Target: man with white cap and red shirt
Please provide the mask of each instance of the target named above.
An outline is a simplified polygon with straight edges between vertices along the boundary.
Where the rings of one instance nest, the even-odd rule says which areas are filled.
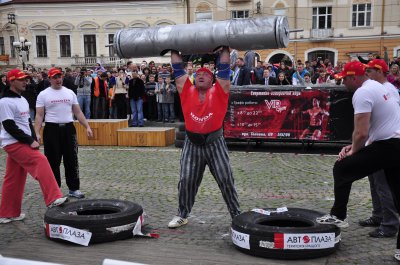
[[[9,71],[7,77],[10,83],[10,89],[5,92],[4,96],[0,101],[0,118],[3,128],[0,133],[0,137],[2,145],[7,154],[6,166],[6,170],[2,188],[2,195],[0,207],[0,224],[23,220],[25,216],[21,211],[22,200],[27,176],[28,173],[39,182],[44,198],[45,203],[49,208],[63,204],[68,198],[63,197],[55,179],[51,168],[45,156],[38,150],[40,145],[37,140],[30,118],[29,105],[27,101],[21,94],[25,90],[27,83],[27,75],[19,69],[14,69]]]
[[[398,213],[400,205],[400,179],[399,175],[400,169],[400,107],[396,98],[392,95],[390,91],[377,81],[371,80],[365,74],[365,65],[358,61],[354,61],[346,64],[343,71],[338,75],[343,78],[343,83],[348,90],[354,93],[352,100],[354,111],[354,128],[352,138],[352,144],[347,146],[342,149],[335,164],[333,169],[334,183],[334,195],[335,199],[333,207],[331,209],[330,214],[317,218],[317,222],[323,224],[331,224],[343,228],[348,227],[347,216],[347,206],[351,189],[352,183],[357,180],[383,169],[391,191]],[[400,260],[400,238],[398,234],[397,245],[397,249],[394,256],[397,260]]]
[[[77,119],[86,129],[88,137],[92,137],[93,133],[84,115],[81,110],[75,94],[72,90],[62,86],[63,80],[61,71],[57,68],[53,68],[48,71],[48,75],[51,86],[44,90],[38,95],[36,105],[35,131],[39,138],[41,126],[45,116],[45,126],[43,132],[43,137],[44,151],[53,171],[56,180],[59,186],[61,186],[60,166],[62,158],[64,163],[66,183],[69,189],[69,197],[84,198],[84,194],[80,190],[78,155],[77,153],[78,147],[76,132],[73,122],[73,114]]]
[[[370,227],[378,227],[369,233],[370,236],[377,238],[394,237],[398,231],[399,225],[399,217],[391,194],[389,185],[387,183],[384,172],[385,171],[381,170],[368,176],[370,184],[372,203],[373,209],[372,216],[364,220],[359,221],[359,226]],[[388,66],[383,59],[374,59],[369,61],[366,69],[366,73],[369,78],[383,84],[391,94],[391,96],[399,102],[400,98],[396,88],[389,82],[386,77],[389,70]]]
[[[218,67],[218,72],[215,85],[212,84],[213,78],[213,74],[208,68],[201,68],[196,71],[195,85],[192,84],[187,74],[183,69],[181,57],[177,51],[171,51],[171,60],[174,71],[176,86],[180,96],[182,108],[185,119],[187,137],[182,150],[180,165],[181,163],[180,178],[178,186],[179,200],[178,215],[171,220],[168,225],[169,228],[176,228],[188,223],[188,218],[194,203],[196,194],[202,179],[206,165],[208,165],[211,172],[217,182],[232,218],[240,213],[238,198],[230,165],[227,146],[223,137],[222,129],[223,121],[227,110],[230,85],[230,63],[229,50],[227,47],[223,47],[220,56],[220,63]]]

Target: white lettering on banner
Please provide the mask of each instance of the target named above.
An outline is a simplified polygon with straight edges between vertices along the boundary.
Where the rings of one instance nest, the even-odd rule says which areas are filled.
[[[82,245],[87,246],[88,246],[89,243],[92,235],[92,233],[87,231],[67,226],[63,225],[50,224],[46,224],[47,227],[48,225],[49,237],[52,238],[56,238],[71,242]]]
[[[286,110],[287,108],[287,106],[281,106],[281,101],[279,100],[275,100],[276,99],[272,100],[264,100],[265,104],[266,104],[268,109],[274,109],[278,112],[280,113],[281,112]]]
[[[321,249],[330,248],[334,247],[335,243],[335,233],[312,233],[308,234],[284,234],[284,249]]]
[[[246,249],[250,249],[249,238],[251,237],[247,234],[246,234],[236,231],[231,228],[231,232],[232,242],[236,245],[242,248]]]

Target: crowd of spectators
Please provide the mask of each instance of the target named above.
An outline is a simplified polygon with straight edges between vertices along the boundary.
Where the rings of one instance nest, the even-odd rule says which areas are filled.
[[[60,69],[64,74],[63,85],[76,93],[81,109],[87,119],[104,119],[113,118],[124,119],[128,117],[130,121],[129,126],[144,126],[144,120],[162,122],[175,122],[175,120],[183,120],[179,97],[174,82],[174,74],[170,64],[157,64],[153,61],[148,63],[144,60],[140,65],[130,61],[125,65],[119,68],[107,68],[98,63],[93,67],[86,69],[77,68],[73,69],[69,68]],[[328,59],[319,58],[303,62],[299,60],[290,63],[283,61],[276,63],[269,63],[260,61],[254,62],[254,52],[248,51],[243,58],[238,56],[237,51],[231,49],[231,84],[238,86],[252,85],[275,86],[324,86],[333,84],[340,85],[342,81],[335,75],[342,71],[343,63],[339,62],[335,64]],[[36,100],[38,94],[51,85],[47,76],[47,69],[36,69],[32,67],[25,71],[29,76],[29,81],[26,90],[23,94],[29,104],[32,118],[34,120]],[[198,57],[194,58],[189,57],[186,61],[185,68],[191,82],[195,83],[196,70],[202,67],[207,68],[215,74],[218,70],[213,57]],[[396,88],[400,90],[400,57],[389,61],[385,47],[385,60],[389,62],[390,70],[386,77]],[[5,71],[0,77],[0,97],[8,87]],[[380,58],[375,54],[369,54],[367,60],[359,56],[358,60],[365,63],[374,58]]]

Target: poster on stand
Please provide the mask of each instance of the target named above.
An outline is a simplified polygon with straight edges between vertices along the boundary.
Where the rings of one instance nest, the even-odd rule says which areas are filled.
[[[330,120],[330,91],[317,89],[309,90],[304,89],[302,90],[241,90],[231,91],[230,99],[227,114],[224,121],[224,138],[249,139],[308,139],[318,141],[331,140],[331,132],[329,124]]]

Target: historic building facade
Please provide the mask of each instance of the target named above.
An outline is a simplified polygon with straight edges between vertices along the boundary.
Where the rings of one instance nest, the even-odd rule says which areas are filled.
[[[346,61],[358,54],[364,56],[370,52],[383,54],[383,46],[387,47],[390,58],[400,56],[400,0],[261,0],[207,0],[123,1],[102,1],[54,0],[50,1],[34,0],[0,0],[0,59],[9,58],[8,62],[3,61],[3,64],[20,65],[22,59],[28,63],[37,66],[47,66],[92,65],[97,62],[109,65],[121,63],[115,55],[113,48],[107,45],[112,44],[114,35],[117,30],[124,28],[147,27],[222,20],[234,18],[247,18],[274,15],[283,15],[288,17],[290,28],[304,30],[300,32],[291,33],[289,47],[285,49],[256,51],[261,61],[300,60],[304,61],[319,57],[328,58],[333,62]],[[14,48],[13,42],[19,42],[21,37],[32,44],[27,55]],[[165,61],[169,58],[155,58],[159,61]]]

